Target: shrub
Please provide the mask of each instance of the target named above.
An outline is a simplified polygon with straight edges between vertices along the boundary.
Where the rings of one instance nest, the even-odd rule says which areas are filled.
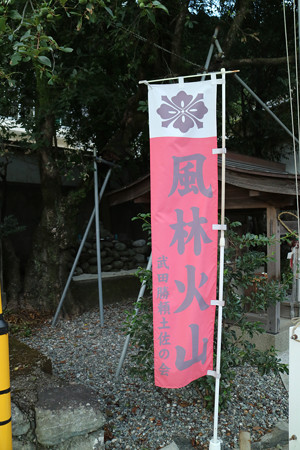
[[[284,275],[282,281],[269,281],[264,273],[259,274],[258,270],[265,266],[270,258],[263,250],[268,245],[272,244],[273,238],[268,238],[263,235],[255,235],[248,233],[240,236],[236,230],[240,223],[235,222],[228,225],[226,234],[227,244],[225,251],[224,280],[224,289],[223,296],[225,303],[223,310],[220,398],[220,408],[225,407],[231,396],[236,367],[249,364],[256,367],[261,375],[274,371],[275,374],[288,372],[287,365],[280,363],[276,351],[273,347],[264,351],[257,349],[251,339],[254,335],[264,333],[263,322],[249,320],[249,313],[262,313],[270,306],[285,299],[292,278]],[[153,375],[153,347],[152,300],[149,296],[143,298],[136,306],[138,313],[128,312],[124,328],[131,337],[131,343],[136,350],[132,357],[135,361],[135,367],[132,372],[146,378]],[[193,382],[202,394],[206,408],[212,408],[214,404],[215,379],[209,376],[200,378]],[[151,292],[151,272],[144,269],[139,269],[137,276],[146,281],[149,292]],[[150,229],[149,221],[150,216],[144,214],[142,218],[145,228]],[[215,342],[214,349],[216,349],[217,322],[215,328]]]

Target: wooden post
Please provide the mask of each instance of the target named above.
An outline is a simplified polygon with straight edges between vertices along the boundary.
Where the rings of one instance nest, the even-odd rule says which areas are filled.
[[[273,235],[275,235],[276,242],[268,247],[268,256],[269,256],[275,259],[272,261],[268,262],[267,267],[268,280],[276,280],[280,278],[280,228],[279,223],[277,219],[279,211],[273,206],[267,206],[267,236],[270,237]],[[267,327],[266,331],[270,333],[275,334],[279,333],[280,329],[280,304],[279,302],[275,305],[270,306],[267,310]]]
[[[245,431],[240,431],[239,436],[239,449],[242,450],[251,450],[251,442],[250,433]]]

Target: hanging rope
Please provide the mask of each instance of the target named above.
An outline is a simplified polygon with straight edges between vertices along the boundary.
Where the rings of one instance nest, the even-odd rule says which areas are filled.
[[[199,68],[203,71],[203,65],[200,65],[189,60],[180,55],[177,54],[161,46],[131,30],[120,25],[117,25],[113,23],[110,24],[117,29],[120,29],[133,36],[137,39],[150,44],[154,47],[164,52],[174,56],[179,59],[191,65],[192,66]]]
[[[297,175],[298,171],[297,166],[296,145],[295,134],[294,118],[293,111],[293,103],[291,82],[291,78],[289,60],[288,38],[287,29],[286,13],[285,4],[285,0],[283,0],[283,13],[284,25],[285,39],[287,62],[288,80],[289,88],[290,110],[291,116],[291,120],[293,140],[294,167],[295,173],[295,179],[296,201],[297,214],[298,228],[298,237],[300,234],[299,208],[298,189],[298,179]],[[293,2],[294,6],[294,37],[296,33],[295,22],[295,1]],[[296,63],[296,81],[298,85],[298,66]],[[297,104],[297,109],[299,109],[299,104]]]
[[[295,65],[296,85],[296,94],[297,114],[298,134],[298,139],[300,135],[300,120],[299,101],[299,89],[298,74],[299,76],[298,69],[298,65],[297,44],[297,34],[296,29],[297,31],[296,10],[296,5],[295,0],[294,0],[293,9],[294,32],[294,49]],[[299,159],[298,160],[298,165],[300,162],[300,144],[298,140],[298,155]]]
[[[282,215],[287,214],[288,214],[296,218],[298,222],[299,218],[296,214],[288,211],[284,211],[280,213],[277,218],[280,223],[289,233],[294,235],[298,238],[299,235],[293,230],[286,225],[281,217]]]

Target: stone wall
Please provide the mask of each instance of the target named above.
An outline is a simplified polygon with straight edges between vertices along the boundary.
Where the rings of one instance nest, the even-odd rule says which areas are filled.
[[[101,270],[104,272],[113,272],[121,270],[130,270],[146,265],[151,249],[144,239],[133,240],[125,239],[119,240],[117,236],[113,236],[106,230],[102,228],[100,232],[101,238],[100,244],[101,252]],[[95,232],[89,234],[84,246],[77,266],[75,271],[75,275],[88,274],[97,274],[97,250]],[[76,253],[74,249],[74,258]]]

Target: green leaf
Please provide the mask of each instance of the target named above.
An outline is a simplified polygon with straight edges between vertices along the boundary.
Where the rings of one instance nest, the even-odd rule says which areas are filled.
[[[82,27],[82,17],[80,17],[80,19],[78,21],[76,28],[77,31],[80,31]]]
[[[112,11],[109,7],[105,6],[105,10],[112,16],[110,17],[114,17],[114,15]]]
[[[31,31],[30,29],[27,31],[26,32],[20,39],[21,42],[26,39],[31,35]]]
[[[22,58],[20,54],[18,53],[14,53],[12,56],[10,63],[11,66],[15,66],[16,65],[20,62]]]
[[[6,18],[4,17],[0,17],[0,31],[4,31],[6,27]]]
[[[167,14],[169,14],[168,9],[160,2],[156,0],[152,2],[152,5],[157,8],[164,10]]]
[[[11,79],[9,79],[8,82],[10,87],[14,87],[16,85],[16,81]]]
[[[154,13],[150,10],[145,10],[147,15],[151,22],[155,25],[156,23],[155,17]]]
[[[38,59],[40,63],[49,67],[53,66],[51,64],[51,62],[49,58],[45,56],[38,56]]]
[[[65,47],[59,47],[60,50],[66,53],[70,53],[73,52],[73,48]]]
[[[22,20],[22,17],[17,10],[13,10],[9,11],[8,15],[11,19],[16,20]]]

